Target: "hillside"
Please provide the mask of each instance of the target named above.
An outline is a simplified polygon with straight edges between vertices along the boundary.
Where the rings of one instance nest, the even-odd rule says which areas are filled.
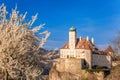
[[[104,79],[107,80],[120,80],[120,56],[118,56],[114,59],[116,60],[112,62],[117,64],[115,65],[117,66],[113,66],[111,70],[109,75]]]
[[[104,79],[107,80],[120,80],[120,64],[116,66],[111,69],[110,74]]]
[[[105,72],[105,70],[103,73],[103,70],[99,71],[95,70],[94,71],[88,70],[81,70],[77,68],[80,68],[78,64],[79,62],[75,59],[57,59],[56,61],[55,59],[55,63],[52,65],[49,75],[49,80],[120,80],[120,64],[116,65],[118,66],[111,67],[113,68],[109,71]],[[70,65],[71,63],[74,65]],[[77,62],[75,63],[72,62]],[[46,80],[48,80],[47,78]]]
[[[72,66],[66,71],[65,72],[63,68],[60,68],[60,62],[58,65],[57,63],[53,64],[53,62],[56,62],[56,59],[60,57],[59,56],[58,51],[53,51],[55,50],[51,51],[53,50],[49,51],[44,49],[39,50],[42,51],[42,55],[40,52],[40,56],[41,54],[43,58],[41,61],[43,64],[42,63],[43,68],[43,72],[41,76],[41,79],[44,80],[51,80],[49,79],[48,78],[48,74],[50,78],[50,76],[52,76],[56,79],[54,80],[58,79],[56,80],[64,80],[62,79],[66,80],[111,80],[109,79],[115,80],[119,80],[120,76],[120,65],[115,66],[111,69],[110,74],[106,76],[104,74],[103,72],[89,72],[82,70],[84,71],[80,71],[82,72],[82,76],[81,73],[77,72],[72,72],[73,68],[75,71],[75,69],[78,64],[74,64],[74,66],[70,65]],[[61,65],[63,66],[63,62],[65,62],[61,59],[57,59],[61,61]],[[118,57],[117,56],[117,61],[119,61],[118,59],[120,58]],[[73,60],[72,58],[70,61]],[[105,78],[103,77],[105,76]],[[81,76],[81,79],[80,78]]]

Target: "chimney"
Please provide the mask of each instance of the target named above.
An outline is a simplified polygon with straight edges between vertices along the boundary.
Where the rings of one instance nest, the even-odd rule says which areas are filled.
[[[94,44],[94,40],[93,36],[91,40],[92,44]]]
[[[87,36],[86,40],[87,38],[87,41],[89,41],[89,37]]]
[[[81,42],[81,35],[79,39],[80,39]]]

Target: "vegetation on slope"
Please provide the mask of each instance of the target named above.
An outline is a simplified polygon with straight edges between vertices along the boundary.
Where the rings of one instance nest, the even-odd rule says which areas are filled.
[[[110,74],[104,79],[107,80],[119,80],[120,78],[120,65],[116,65],[118,66],[115,66],[111,69]]]

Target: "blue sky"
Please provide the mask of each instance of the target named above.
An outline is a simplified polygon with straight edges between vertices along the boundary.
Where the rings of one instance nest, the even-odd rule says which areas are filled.
[[[95,43],[99,48],[104,49],[108,44],[111,40],[115,38],[116,34],[117,31],[120,30],[120,0],[0,0],[0,4],[4,3],[7,7],[7,9],[9,12],[10,13],[12,8],[14,8],[17,3],[18,8],[17,8],[20,12],[21,13],[25,13],[26,11],[28,12],[27,17],[27,19],[30,19],[33,14],[34,16],[37,12],[39,14],[38,17],[38,18],[34,25],[36,25],[44,23],[46,24],[44,29],[46,29],[51,32],[51,35],[45,45],[45,48],[48,49],[60,48],[62,46],[68,41],[68,33],[69,29],[71,26],[75,26],[77,30],[77,37],[81,37],[80,36],[84,37],[89,36],[90,38],[93,37],[95,38]]]

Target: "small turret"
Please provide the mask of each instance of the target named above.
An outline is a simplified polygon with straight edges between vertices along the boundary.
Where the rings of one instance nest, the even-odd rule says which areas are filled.
[[[81,39],[81,35],[79,39],[81,42],[82,37]]]

